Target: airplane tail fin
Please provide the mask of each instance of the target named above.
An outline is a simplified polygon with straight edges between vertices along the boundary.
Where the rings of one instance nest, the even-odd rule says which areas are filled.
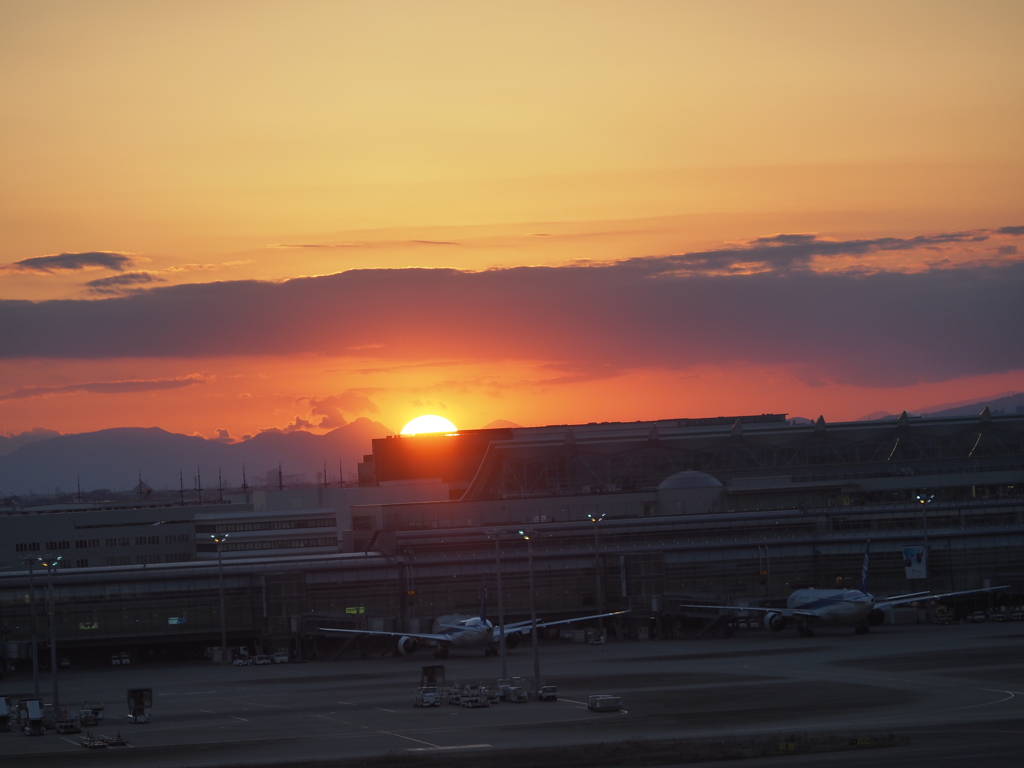
[[[860,589],[863,594],[868,594],[868,578],[870,554],[870,538],[866,543],[862,568],[861,581],[861,585]]]

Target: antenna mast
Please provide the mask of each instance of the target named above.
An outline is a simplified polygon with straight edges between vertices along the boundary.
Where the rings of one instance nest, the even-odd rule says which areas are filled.
[[[279,486],[278,491],[284,491],[283,480],[282,467],[279,462]]]
[[[223,501],[223,489],[221,469],[219,466],[218,471],[218,482],[219,502],[222,503]]]
[[[180,500],[180,505],[184,507],[184,498],[183,479],[183,475],[182,470],[179,470]]]
[[[197,480],[198,502],[201,506],[202,503],[202,496],[201,473],[200,468],[201,467],[197,466]]]
[[[242,471],[243,475],[243,479],[242,488],[244,496],[246,503],[250,502],[249,501],[248,487],[246,479],[246,472],[244,462],[243,465]]]

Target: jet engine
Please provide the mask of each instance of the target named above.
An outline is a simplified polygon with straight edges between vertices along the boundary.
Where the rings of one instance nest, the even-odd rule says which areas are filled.
[[[885,612],[881,609],[875,608],[868,614],[867,621],[870,626],[878,626],[884,623],[885,617]]]
[[[402,636],[399,640],[397,646],[400,653],[406,656],[412,655],[417,651],[419,644],[416,638]]]
[[[520,644],[521,636],[519,632],[514,632],[505,635],[505,644],[507,650],[513,650]]]
[[[764,627],[775,632],[783,631],[787,623],[786,617],[778,613],[766,613],[763,623]]]

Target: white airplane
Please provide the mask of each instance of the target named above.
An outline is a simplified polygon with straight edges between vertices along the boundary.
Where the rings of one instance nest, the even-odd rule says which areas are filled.
[[[882,624],[885,618],[884,610],[894,606],[926,600],[936,600],[949,597],[994,591],[1010,588],[1005,586],[936,594],[927,591],[895,596],[878,601],[867,590],[867,583],[870,553],[870,540],[865,546],[861,590],[821,590],[813,588],[796,590],[789,595],[785,609],[710,605],[688,605],[679,607],[694,608],[708,608],[734,612],[751,611],[763,614],[762,622],[765,628],[777,632],[783,630],[790,620],[796,624],[799,634],[806,637],[815,635],[811,625],[822,624],[854,626],[857,634],[867,633],[870,627]]]
[[[434,622],[431,633],[419,633],[321,628],[322,631],[347,634],[398,637],[397,648],[400,653],[407,656],[415,654],[421,643],[436,648],[436,658],[447,658],[450,649],[484,649],[484,656],[497,655],[500,627],[493,625],[486,617],[486,589],[485,587],[480,616],[474,617],[447,615],[440,617]],[[511,650],[518,646],[523,635],[531,632],[532,620],[504,624],[506,649]],[[625,614],[629,610],[625,610],[550,622],[537,621],[538,629],[551,626]]]

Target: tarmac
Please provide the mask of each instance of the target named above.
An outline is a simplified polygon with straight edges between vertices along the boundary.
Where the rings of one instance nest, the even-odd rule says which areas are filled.
[[[711,739],[808,733],[851,735],[893,732],[910,739],[907,745],[864,752],[786,757],[787,766],[859,765],[869,758],[874,766],[1020,766],[1024,753],[1024,622],[970,625],[878,627],[865,636],[839,629],[800,639],[794,631],[745,630],[730,639],[633,641],[593,646],[550,640],[541,644],[542,682],[558,685],[558,702],[501,703],[482,710],[447,706],[424,709],[412,707],[422,665],[444,663],[447,682],[494,684],[501,671],[500,658],[464,654],[436,662],[428,651],[412,656],[237,667],[194,662],[68,669],[59,672],[60,702],[70,708],[84,701],[101,701],[107,706],[102,724],[91,729],[95,735],[121,734],[131,746],[88,751],[79,744],[81,736],[52,733],[32,738],[0,731],[0,762],[4,767],[61,768],[86,764],[155,767],[266,765],[391,754],[508,753],[527,747],[552,747],[646,739]],[[154,700],[150,724],[128,725],[126,691],[132,687],[152,687]],[[533,681],[532,655],[528,641],[508,655],[508,673]],[[622,697],[623,711],[597,714],[585,708],[589,694],[612,694]],[[0,694],[16,699],[31,695],[31,677],[23,673],[0,681]],[[49,704],[50,674],[41,673],[42,696]]]

